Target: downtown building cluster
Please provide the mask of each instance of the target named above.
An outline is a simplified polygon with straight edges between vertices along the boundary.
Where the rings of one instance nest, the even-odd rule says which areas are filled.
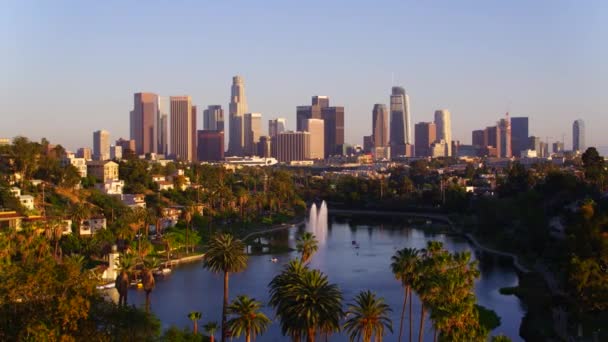
[[[396,86],[391,89],[388,105],[380,103],[374,104],[372,110],[372,134],[363,138],[363,148],[352,148],[345,143],[345,108],[341,106],[331,106],[329,96],[313,96],[310,105],[296,106],[296,130],[288,130],[286,118],[275,118],[268,120],[267,135],[263,131],[262,113],[249,111],[243,77],[233,76],[226,124],[222,105],[210,105],[202,111],[202,130],[197,130],[198,107],[193,104],[190,96],[162,96],[152,93],[135,93],[133,107],[129,114],[130,124],[130,139],[120,139],[111,145],[109,132],[102,130],[93,133],[93,151],[86,148],[78,150],[77,157],[98,160],[118,159],[128,155],[154,155],[176,160],[210,162],[252,157],[273,158],[285,163],[320,161],[358,151],[369,155],[375,160],[385,160],[416,157],[447,157],[472,156],[502,158],[523,157],[546,157],[550,156],[548,137],[544,141],[539,137],[529,135],[529,117],[510,117],[508,113],[497,121],[495,125],[472,131],[472,145],[462,145],[452,138],[452,114],[446,109],[436,110],[432,121],[416,123],[412,129],[409,97],[404,88]],[[584,122],[577,119],[573,125],[573,152],[582,151],[585,147]],[[564,152],[563,140],[553,142],[553,153]]]

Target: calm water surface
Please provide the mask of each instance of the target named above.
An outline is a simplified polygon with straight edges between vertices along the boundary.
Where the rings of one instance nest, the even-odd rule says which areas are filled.
[[[449,251],[473,250],[466,240],[456,236],[430,232],[424,228],[413,228],[404,224],[380,223],[383,218],[371,225],[330,217],[326,235],[311,262],[311,267],[319,269],[327,274],[331,282],[337,283],[342,291],[346,303],[350,303],[353,297],[362,290],[371,289],[384,298],[393,310],[392,314],[394,334],[385,336],[385,341],[393,341],[397,339],[403,294],[400,283],[395,280],[390,270],[390,259],[397,249],[405,247],[424,248],[429,240],[441,241]],[[204,269],[201,262],[178,267],[167,278],[157,277],[156,289],[152,294],[151,309],[161,319],[164,330],[172,325],[180,327],[191,327],[191,321],[186,317],[189,311],[200,311],[203,316],[200,326],[209,321],[221,322],[221,312],[223,284],[221,275],[215,275]],[[479,304],[492,309],[501,317],[501,324],[492,334],[504,333],[514,341],[520,341],[519,328],[524,311],[519,300],[514,296],[503,296],[498,292],[501,287],[517,285],[518,280],[513,268],[507,263],[485,256],[480,263],[481,277],[476,284],[476,293]],[[251,256],[246,271],[230,276],[230,299],[240,294],[246,294],[266,304],[269,299],[267,285],[289,259],[297,256],[296,252],[282,254]],[[269,329],[258,341],[288,341],[281,335],[279,321],[272,323]],[[292,246],[303,229],[291,228],[276,235]],[[128,303],[140,306],[144,305],[145,296],[143,291],[131,290]],[[414,298],[414,337],[417,337],[419,302]],[[428,324],[425,329],[426,341],[432,341],[432,330]],[[331,336],[330,341],[348,341],[346,336]],[[270,307],[264,307],[263,311],[273,320],[274,314]],[[274,264],[268,260],[274,255],[280,261]],[[353,248],[352,241],[358,241],[359,249]],[[406,333],[408,325],[406,315],[405,325]]]

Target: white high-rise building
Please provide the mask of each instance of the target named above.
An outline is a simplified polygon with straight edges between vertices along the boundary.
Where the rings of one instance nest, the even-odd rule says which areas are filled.
[[[286,119],[284,118],[275,118],[277,119],[273,119],[269,120],[269,136],[272,137],[278,134],[286,131]]]
[[[105,130],[100,130],[93,133],[93,158],[97,160],[106,160],[110,159],[110,133]]]
[[[262,133],[262,113],[246,113],[244,116],[244,154],[249,155],[257,155],[257,144]]]
[[[240,156],[244,154],[245,145],[244,128],[244,115],[247,111],[247,103],[245,93],[244,80],[238,75],[233,77],[233,81],[231,89],[231,97],[229,107],[229,141],[228,154],[233,155]]]
[[[170,104],[169,97],[163,96],[158,96],[158,104],[159,112],[157,120],[157,135],[158,147],[156,152],[165,156],[169,155],[169,139],[168,135],[169,129],[169,122]]]
[[[572,149],[574,152],[579,151],[583,151],[586,149],[585,138],[585,127],[583,119],[579,119],[574,121],[573,126],[573,138]]]
[[[195,159],[194,152],[193,143],[196,129],[195,124],[195,119],[190,96],[170,96],[170,105],[171,125],[170,130],[171,150],[171,154],[176,160],[191,161]]]
[[[435,117],[434,121],[436,126],[436,141],[445,141],[445,147],[446,151],[444,156],[452,156],[451,143],[452,143],[451,134],[451,115],[449,111],[445,109],[435,110]]]
[[[310,159],[324,159],[324,153],[325,149],[324,140],[324,119],[307,119],[304,123],[304,130],[310,133]]]

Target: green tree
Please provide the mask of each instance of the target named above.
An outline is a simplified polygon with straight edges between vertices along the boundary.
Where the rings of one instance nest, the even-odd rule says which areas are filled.
[[[215,273],[224,273],[224,293],[222,313],[222,342],[226,341],[227,335],[227,310],[229,294],[229,274],[243,271],[247,266],[247,261],[248,257],[245,251],[245,246],[243,242],[234,238],[231,234],[219,233],[212,237],[206,247],[206,252],[204,262],[204,267]]]
[[[228,322],[228,326],[233,336],[239,337],[244,334],[246,342],[250,342],[252,337],[255,339],[255,337],[264,333],[267,329],[271,321],[267,316],[260,312],[261,303],[253,299],[243,295],[239,295],[228,307],[228,314],[233,317]]]
[[[291,336],[293,340],[298,341],[306,334],[308,342],[314,342],[317,332],[330,333],[329,328],[339,329],[339,323],[344,314],[342,308],[342,295],[337,285],[329,283],[326,275],[317,270],[310,270],[297,259],[289,263],[281,274],[277,275],[269,284],[270,292],[270,305],[275,308],[276,314],[280,319],[283,333]]]
[[[346,314],[347,320],[344,325],[344,330],[349,333],[350,342],[362,338],[364,342],[371,342],[373,336],[375,336],[374,341],[381,342],[383,338],[386,328],[392,333],[392,322],[389,316],[391,311],[390,307],[385,303],[383,298],[379,298],[372,292],[368,290],[360,293],[356,296],[353,303],[349,305]]]
[[[117,276],[115,283],[115,287],[119,294],[119,306],[127,306],[128,290],[129,289],[131,276],[135,269],[136,264],[136,260],[134,255],[130,253],[122,253],[119,255],[118,268],[120,269],[120,273]]]
[[[160,264],[157,258],[151,257],[147,257],[142,260],[143,264],[143,268],[141,272],[141,276],[143,288],[146,294],[145,306],[145,310],[148,314],[150,311],[150,296],[155,287],[155,280],[153,272],[155,270],[159,267]]]
[[[412,341],[412,304],[411,287],[417,280],[417,270],[416,268],[419,262],[419,251],[414,248],[405,248],[396,252],[392,258],[391,269],[397,280],[399,280],[404,288],[404,298],[400,322],[399,336],[398,340],[401,341],[403,330],[403,324],[408,296],[410,300],[409,323],[409,340]]]
[[[209,322],[202,327],[204,328],[206,333],[209,335],[210,341],[210,342],[214,342],[215,340],[215,333],[219,327],[217,323],[218,322]]]
[[[198,321],[201,319],[202,315],[201,313],[196,311],[193,311],[188,314],[188,318],[192,321],[193,325],[193,334],[196,335],[198,334]]]
[[[316,239],[314,235],[310,232],[306,232],[296,241],[296,247],[297,251],[301,254],[302,263],[307,263],[314,254],[318,249],[318,244]]]

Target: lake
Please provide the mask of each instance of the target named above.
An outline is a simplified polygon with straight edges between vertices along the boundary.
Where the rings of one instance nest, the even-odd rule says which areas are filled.
[[[390,259],[397,249],[407,247],[424,248],[429,240],[441,241],[449,251],[472,251],[471,245],[463,238],[425,224],[416,224],[404,218],[349,218],[328,216],[325,226],[313,228],[320,241],[319,251],[313,257],[310,266],[319,269],[327,274],[331,282],[338,284],[343,293],[345,304],[350,303],[353,297],[362,290],[370,289],[385,299],[392,309],[394,335],[388,334],[384,340],[392,341],[397,339],[403,294],[403,289],[390,271]],[[190,328],[192,324],[186,315],[191,311],[200,311],[203,317],[200,326],[209,321],[221,322],[222,290],[223,292],[222,275],[213,274],[203,268],[201,262],[178,266],[168,277],[157,277],[157,285],[151,296],[151,309],[160,318],[164,330],[172,325]],[[500,287],[517,286],[518,276],[508,261],[473,254],[480,262],[481,277],[476,283],[475,290],[479,304],[495,311],[501,318],[501,325],[492,334],[504,333],[514,341],[520,341],[519,328],[524,311],[518,297],[500,295]],[[295,251],[277,254],[250,256],[246,271],[230,276],[230,299],[240,294],[245,294],[266,304],[268,300],[268,284],[281,270],[287,261],[298,256]],[[306,229],[293,227],[283,231],[272,233],[273,241],[283,241],[295,247],[295,240]],[[263,336],[258,337],[258,341],[285,341],[290,340],[281,335],[278,319]],[[129,294],[129,303],[144,307],[145,292],[133,289]],[[417,337],[419,302],[414,298],[414,337]],[[425,329],[425,340],[432,341],[433,330],[428,325]],[[335,335],[330,337],[330,341],[347,341],[347,336]],[[270,307],[264,307],[263,311],[273,320],[275,315]],[[270,262],[271,257],[278,257],[279,263]],[[408,322],[406,315],[405,329],[407,337]],[[356,241],[360,248],[353,247],[352,241]]]

